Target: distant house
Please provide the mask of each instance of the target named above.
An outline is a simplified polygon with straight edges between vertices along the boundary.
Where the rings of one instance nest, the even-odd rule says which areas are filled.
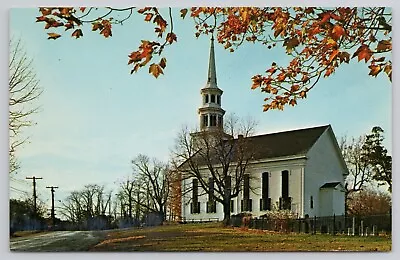
[[[345,214],[345,204],[344,180],[348,172],[331,125],[324,125],[315,127],[247,137],[251,143],[256,144],[254,155],[249,163],[244,176],[243,187],[239,195],[231,200],[230,210],[232,215],[242,212],[248,212],[255,216],[260,216],[271,210],[287,209],[301,217],[310,216],[328,216]],[[207,193],[202,192],[197,179],[182,177],[180,183],[182,188],[177,190],[182,193],[180,197],[181,204],[179,212],[183,219],[192,220],[203,220],[211,218],[222,220],[224,216],[222,204],[216,203],[214,210],[209,210]],[[223,91],[217,87],[213,38],[211,44],[209,67],[207,84],[201,91],[203,103],[198,111],[200,118],[200,132],[212,131],[213,128],[222,127],[225,112],[221,107],[221,98]],[[196,193],[190,192],[183,192],[185,187],[195,187]],[[204,166],[202,175],[206,176],[210,174],[208,169]],[[199,205],[193,210],[193,200]]]

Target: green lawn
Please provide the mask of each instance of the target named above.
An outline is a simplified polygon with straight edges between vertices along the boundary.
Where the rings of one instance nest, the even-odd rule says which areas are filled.
[[[173,251],[177,252],[182,251],[223,251],[227,252],[248,251],[362,251],[391,251],[391,237],[386,236],[374,237],[355,237],[340,235],[335,236],[316,234],[318,235],[290,233],[285,234],[267,231],[255,230],[241,228],[223,227],[218,223],[209,223],[207,224],[199,224],[165,225],[165,226],[123,230],[109,232],[105,240],[90,249],[90,251]]]

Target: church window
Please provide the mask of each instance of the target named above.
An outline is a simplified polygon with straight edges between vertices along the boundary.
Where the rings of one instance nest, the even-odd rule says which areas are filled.
[[[313,195],[312,197],[311,195],[310,200],[310,208],[313,209],[314,207]]]
[[[215,103],[215,96],[213,93],[211,96],[211,103]]]
[[[220,105],[221,105],[221,96],[219,95],[217,95],[217,104]]]
[[[200,207],[198,199],[198,179],[193,179],[192,182],[192,196],[191,211],[192,215],[194,213],[200,213]]]
[[[205,103],[209,103],[209,95],[207,94],[205,94],[204,98],[205,96]]]
[[[289,171],[285,170],[283,171],[282,172],[282,180],[281,184],[282,190],[282,198],[288,198],[289,196]]]

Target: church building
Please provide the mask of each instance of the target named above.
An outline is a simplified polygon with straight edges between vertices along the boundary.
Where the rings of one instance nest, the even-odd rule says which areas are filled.
[[[345,211],[345,204],[344,181],[348,171],[332,128],[329,124],[308,128],[291,130],[247,137],[255,146],[256,152],[249,162],[244,176],[243,187],[237,196],[232,198],[230,206],[231,215],[246,212],[250,213],[255,217],[261,216],[271,210],[290,210],[299,217],[312,216],[323,216],[342,215]],[[222,107],[222,98],[223,92],[217,85],[216,69],[214,47],[214,39],[211,37],[211,42],[207,83],[200,91],[202,103],[198,111],[200,127],[200,132],[204,133],[223,128],[225,111]],[[209,206],[209,193],[202,191],[195,177],[181,178],[180,214],[183,220],[189,220],[198,221],[210,219],[224,220],[223,204],[217,202],[212,211]],[[183,192],[185,187],[192,187],[196,192]],[[206,166],[202,171],[206,177],[209,172]],[[196,201],[196,208],[192,203]],[[241,136],[232,138],[236,140]]]

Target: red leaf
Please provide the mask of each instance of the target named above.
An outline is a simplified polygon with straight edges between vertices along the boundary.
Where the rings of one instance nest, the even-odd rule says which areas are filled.
[[[144,20],[148,22],[149,21],[152,19],[153,15],[152,13],[148,13],[147,15],[146,13],[146,16]]]

